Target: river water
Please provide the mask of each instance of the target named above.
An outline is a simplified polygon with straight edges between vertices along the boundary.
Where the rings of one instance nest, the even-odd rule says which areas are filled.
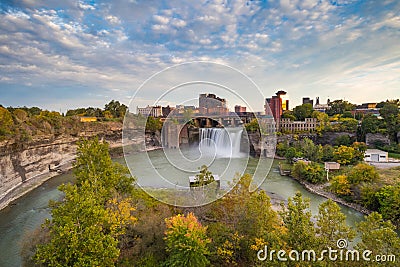
[[[49,200],[56,200],[61,198],[62,194],[57,188],[60,184],[68,182],[73,182],[73,176],[70,172],[53,178],[12,203],[12,205],[0,211],[0,266],[10,267],[17,266],[21,266],[21,258],[20,256],[21,244],[25,236],[42,224],[45,219],[50,217],[48,205]],[[274,161],[266,180],[262,183],[261,188],[281,198],[286,199],[294,195],[298,191],[311,200],[311,210],[314,215],[318,213],[318,205],[327,199],[307,192],[300,184],[290,178],[285,176],[281,176],[277,170],[278,161]],[[347,217],[347,222],[351,227],[364,218],[362,214],[350,208],[342,206],[342,211]],[[134,154],[126,158],[128,162],[134,163],[138,166],[143,165],[143,161],[148,159],[141,154]],[[153,182],[146,168],[139,168],[139,172],[134,174],[146,176],[147,186],[157,187]],[[162,150],[156,150],[148,153],[153,160],[162,162]],[[213,163],[216,168],[226,166],[227,163],[225,159],[216,159]],[[180,177],[176,181],[183,183],[187,182],[187,177]],[[179,173],[175,170],[171,169],[171,176],[179,177]],[[125,163],[125,158],[116,159],[116,162]],[[250,163],[247,171],[252,172]],[[235,162],[234,166],[241,166]]]

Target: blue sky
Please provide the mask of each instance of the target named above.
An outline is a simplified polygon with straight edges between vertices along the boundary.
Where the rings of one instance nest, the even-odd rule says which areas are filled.
[[[0,6],[0,104],[7,106],[36,106],[56,110],[63,110],[83,106],[96,106],[103,107],[106,102],[115,99],[127,104],[138,87],[153,74],[176,64],[195,61],[208,61],[232,66],[250,77],[260,88],[264,96],[270,96],[280,89],[287,91],[292,107],[300,103],[303,96],[314,97],[319,96],[323,103],[328,99],[344,99],[358,103],[400,98],[400,1],[394,0],[359,1],[355,0],[337,0],[211,1],[157,1],[145,0],[83,1],[64,1],[28,0],[12,1],[2,0]],[[150,104],[164,92],[166,81],[160,79],[153,87],[147,87],[135,104],[140,105]],[[238,92],[257,109],[262,110],[263,101],[257,94],[247,93],[246,88],[238,88]],[[174,99],[166,99],[162,104],[178,104]],[[235,105],[235,100],[226,95],[231,106]],[[196,79],[196,70],[187,75]],[[187,99],[193,97],[187,89]]]

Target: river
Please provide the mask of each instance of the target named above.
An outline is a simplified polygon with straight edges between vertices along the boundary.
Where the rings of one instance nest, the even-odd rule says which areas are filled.
[[[57,188],[60,184],[74,181],[71,171],[53,178],[43,184],[15,201],[8,207],[0,211],[0,266],[8,267],[21,266],[21,258],[20,254],[21,246],[25,236],[42,224],[45,219],[50,217],[48,205],[49,200],[56,200],[61,198],[62,194]],[[271,170],[266,179],[261,186],[261,188],[284,199],[293,196],[298,191],[311,200],[311,210],[314,215],[318,213],[318,205],[323,202],[325,198],[312,194],[307,191],[298,183],[289,177],[281,176],[277,170],[278,161],[274,161]],[[347,221],[348,225],[353,226],[364,218],[362,214],[348,207],[341,206],[343,212],[347,217]],[[140,166],[142,161],[146,159],[140,154],[133,154],[127,158],[128,162],[131,161]],[[159,160],[162,154],[161,150],[149,152],[153,160]],[[224,160],[217,160],[213,163],[217,164],[227,164]],[[115,160],[121,163],[125,163],[125,158],[120,158]],[[141,169],[142,173],[146,173],[147,169]],[[149,182],[149,186],[156,186],[152,184]]]

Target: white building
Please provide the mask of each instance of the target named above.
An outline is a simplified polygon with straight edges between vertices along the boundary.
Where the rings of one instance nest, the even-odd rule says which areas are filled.
[[[314,131],[318,125],[317,119],[315,118],[305,118],[305,121],[291,121],[291,120],[287,118],[283,118],[278,121],[278,126],[280,131],[295,132],[305,132]]]
[[[388,152],[383,151],[378,149],[367,149],[364,156],[364,161],[369,162],[388,162]]]
[[[143,108],[137,107],[137,114],[141,114],[145,116],[160,117],[162,116],[162,107],[160,106],[151,106],[147,105],[149,106]]]

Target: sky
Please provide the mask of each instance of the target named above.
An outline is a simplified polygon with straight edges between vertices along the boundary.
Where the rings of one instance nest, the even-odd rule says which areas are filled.
[[[302,97],[320,97],[321,103],[329,99],[344,99],[357,104],[400,98],[400,0],[335,0],[207,1],[169,1],[135,0],[91,1],[2,0],[0,4],[0,103],[4,106],[37,106],[47,109],[65,111],[72,108],[93,106],[102,107],[112,99],[128,104],[139,87],[141,92],[132,99],[136,106],[151,104],[172,87],[189,80],[215,81],[222,84],[228,81],[233,90],[256,110],[263,110],[264,99],[279,90],[286,90],[292,107],[301,103]],[[198,92],[214,92],[214,87],[198,85],[197,91],[188,86],[174,97],[164,99],[158,103],[171,105],[183,103],[189,99],[195,99]],[[260,89],[261,95],[239,81],[245,77],[250,78]],[[221,97],[226,97],[231,108],[237,101],[228,93],[220,91]],[[211,70],[203,65],[197,68],[189,62],[210,62]],[[167,68],[180,70],[160,76],[155,75]],[[157,76],[151,85],[141,86],[153,75]]]

